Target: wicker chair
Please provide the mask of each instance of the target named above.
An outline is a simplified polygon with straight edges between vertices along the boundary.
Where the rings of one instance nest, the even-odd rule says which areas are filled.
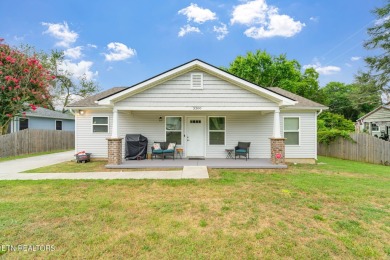
[[[240,156],[245,156],[246,160],[249,159],[249,154],[250,142],[238,142],[238,144],[239,145],[235,146],[235,160],[237,156],[240,158]]]

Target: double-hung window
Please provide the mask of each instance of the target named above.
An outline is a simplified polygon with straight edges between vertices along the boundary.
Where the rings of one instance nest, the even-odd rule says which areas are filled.
[[[285,144],[288,145],[299,145],[300,139],[300,121],[299,117],[285,117],[284,120],[284,138],[286,138]]]
[[[177,144],[177,145],[181,145],[182,143],[182,117],[168,116],[167,115],[165,123],[166,135],[166,142],[173,142]]]
[[[92,120],[92,125],[93,133],[108,133],[109,125],[109,118],[107,117],[93,117]]]
[[[225,145],[226,121],[226,117],[209,117],[209,145]]]

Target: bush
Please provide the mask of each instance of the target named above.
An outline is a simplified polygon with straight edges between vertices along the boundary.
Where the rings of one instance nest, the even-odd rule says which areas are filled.
[[[351,132],[337,129],[325,129],[327,130],[322,130],[317,133],[319,143],[329,144],[335,140],[339,137],[355,142],[350,136],[349,133]]]

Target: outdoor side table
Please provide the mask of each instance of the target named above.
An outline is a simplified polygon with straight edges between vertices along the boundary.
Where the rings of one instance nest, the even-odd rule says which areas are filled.
[[[233,153],[234,149],[225,149],[225,150],[227,153],[226,159],[233,159]]]
[[[176,148],[176,152],[179,157],[180,155],[180,159],[182,159],[183,154],[183,150],[185,149],[181,148]]]

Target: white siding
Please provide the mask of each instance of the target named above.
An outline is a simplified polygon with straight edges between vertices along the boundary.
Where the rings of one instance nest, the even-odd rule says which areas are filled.
[[[75,134],[76,142],[76,152],[82,151],[91,152],[93,158],[106,158],[108,157],[107,153],[108,151],[106,138],[111,137],[112,121],[112,112],[105,110],[96,111],[86,110],[84,115],[76,115],[76,130]],[[92,133],[92,116],[109,116],[109,133]]]
[[[155,141],[165,141],[165,120],[159,121],[159,117],[172,116],[182,116],[184,123],[186,116],[205,116],[207,121],[209,116],[226,116],[226,144],[216,146],[208,145],[208,120],[206,123],[206,157],[211,158],[225,158],[226,154],[225,149],[232,149],[237,145],[238,141],[251,142],[250,153],[250,158],[269,158],[270,154],[270,142],[269,138],[272,134],[273,113],[263,114],[259,112],[200,112],[196,113],[186,112],[165,112],[167,111],[155,112],[134,111],[130,112],[119,112],[119,129],[118,133],[120,137],[125,137],[126,134],[141,134],[147,137],[149,142],[148,149],[149,154],[151,145]],[[183,144],[179,147],[184,147],[184,157],[185,155],[185,139],[182,135]],[[183,125],[183,134],[185,134],[185,123]]]
[[[276,107],[277,105],[271,101],[216,77],[200,71],[191,71],[168,81],[123,100],[116,103],[116,107],[135,107],[139,108],[148,107],[169,107],[173,106],[182,107],[191,107],[195,106],[206,107],[240,107],[244,106],[249,107]],[[203,73],[203,89],[191,89],[191,73],[198,72]]]
[[[317,151],[316,150],[317,133],[316,124],[316,112],[286,112],[282,111],[280,114],[281,120],[281,132],[283,136],[284,122],[283,117],[300,117],[300,140],[299,145],[286,145],[286,153],[285,158],[316,158]]]
[[[367,122],[377,122],[386,121],[390,121],[390,110],[389,110],[382,108],[367,117],[362,121]]]

